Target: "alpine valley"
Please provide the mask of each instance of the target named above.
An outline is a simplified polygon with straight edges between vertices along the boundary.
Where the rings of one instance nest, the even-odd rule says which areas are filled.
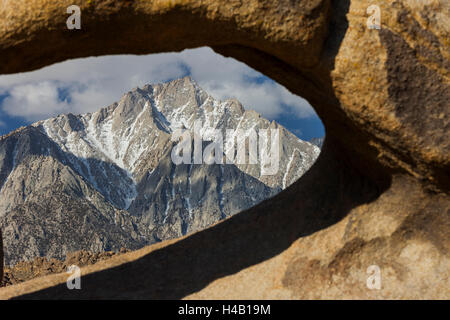
[[[177,237],[200,230],[220,220],[252,206],[274,195],[294,182],[310,168],[321,151],[317,146],[301,140],[277,123],[264,118],[255,111],[247,110],[235,99],[218,101],[202,89],[189,77],[161,84],[149,85],[129,91],[117,102],[94,113],[79,115],[68,114],[35,123],[0,137],[0,226],[2,230],[6,265],[10,265],[39,256],[62,259],[70,252],[81,250],[100,252],[125,248],[136,249],[152,243]],[[192,131],[195,120],[203,122],[203,134],[213,129],[225,130],[230,128],[243,130],[244,134],[236,139],[245,139],[251,130],[278,129],[280,142],[279,169],[277,175],[261,175],[261,162],[254,164],[174,164],[170,154],[176,142],[171,141],[172,132],[180,128]]]

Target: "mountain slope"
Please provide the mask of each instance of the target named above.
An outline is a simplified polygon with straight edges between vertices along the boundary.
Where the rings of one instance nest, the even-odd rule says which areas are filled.
[[[41,255],[62,259],[67,252],[82,249],[92,251],[117,250],[121,247],[135,248],[158,241],[176,237],[202,229],[226,217],[250,207],[275,194],[295,181],[312,165],[319,152],[317,147],[300,140],[274,121],[270,122],[253,111],[246,111],[237,100],[218,101],[202,90],[191,78],[187,77],[162,84],[149,85],[129,91],[116,103],[97,112],[83,115],[63,115],[39,122],[0,138],[0,225],[4,231],[5,255],[7,264]],[[278,173],[271,176],[262,174],[262,165],[260,161],[255,164],[185,164],[175,165],[170,157],[175,142],[171,141],[172,133],[179,128],[193,131],[196,121],[202,123],[200,130],[205,139],[211,138],[215,128],[225,134],[227,129],[239,129],[238,141],[247,138],[252,131],[280,129],[280,159]]]

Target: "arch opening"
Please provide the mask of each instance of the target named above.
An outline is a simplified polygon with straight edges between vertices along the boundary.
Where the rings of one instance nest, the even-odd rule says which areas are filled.
[[[24,285],[21,292],[1,291],[6,296],[68,298],[121,297],[157,298],[268,297],[309,298],[313,297],[350,298],[447,297],[441,270],[447,270],[448,241],[445,232],[448,228],[448,134],[445,107],[448,100],[448,66],[446,16],[436,16],[435,12],[448,12],[446,2],[438,1],[412,4],[407,1],[381,2],[382,18],[381,30],[366,28],[366,2],[316,0],[263,2],[255,0],[244,1],[111,1],[81,2],[81,8],[86,14],[81,32],[73,33],[65,29],[66,16],[55,14],[66,10],[63,2],[45,4],[43,14],[29,15],[42,9],[42,0],[33,1],[14,1],[0,8],[0,17],[12,17],[9,22],[0,24],[0,55],[9,63],[0,65],[0,73],[11,73],[30,70],[71,58],[115,54],[145,54],[208,46],[220,54],[233,57],[262,72],[294,93],[305,98],[315,107],[327,130],[327,139],[316,163],[300,180],[273,198],[203,231],[177,241],[164,243],[128,256],[125,260],[112,262],[104,269],[96,268],[84,277],[84,291],[68,293],[63,278],[34,287]],[[382,267],[397,272],[387,274],[386,290],[374,292],[360,289],[367,266],[379,257],[383,251]],[[254,278],[267,290],[254,290]],[[427,74],[427,84],[413,79]],[[416,260],[418,251],[428,259]],[[268,269],[276,276],[267,279]]]
[[[3,231],[4,255],[9,281],[27,280],[28,273],[14,276],[15,270],[39,264],[43,270],[49,266],[37,257],[43,257],[57,265],[68,259],[84,259],[111,251],[135,250],[151,244],[192,234],[274,196],[294,183],[309,169],[318,157],[324,138],[324,127],[307,101],[292,94],[276,82],[234,59],[222,57],[207,47],[175,53],[141,56],[110,56],[70,60],[32,72],[0,77],[0,113],[3,124],[0,149],[6,154],[1,170],[6,172],[0,186],[1,202],[0,227]],[[175,133],[181,129],[189,134],[190,154],[187,162],[184,155],[176,163],[175,148],[183,143]],[[214,152],[223,152],[222,159],[207,163],[206,154],[213,144],[221,147]],[[197,151],[194,140],[196,133],[201,134],[200,164],[195,159]],[[220,141],[210,130],[219,130]]]

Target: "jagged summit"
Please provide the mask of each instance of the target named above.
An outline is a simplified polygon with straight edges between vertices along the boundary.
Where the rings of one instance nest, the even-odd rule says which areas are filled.
[[[48,136],[57,141],[75,155],[85,157],[92,156],[99,157],[116,165],[137,178],[141,176],[140,163],[145,159],[144,154],[149,152],[156,138],[155,133],[161,131],[166,134],[171,134],[175,129],[182,128],[193,129],[194,121],[201,121],[203,125],[201,133],[207,136],[212,129],[224,129],[229,128],[247,131],[253,128],[281,128],[286,139],[298,141],[304,148],[308,148],[309,144],[300,140],[274,121],[272,125],[258,113],[253,110],[245,110],[241,103],[236,99],[230,99],[223,101],[216,100],[202,89],[198,85],[190,76],[160,84],[146,85],[128,92],[117,102],[96,112],[78,116],[64,115],[38,122],[32,125],[43,128]],[[265,183],[272,186],[277,184],[276,178],[266,178]],[[158,141],[166,143],[169,137],[164,139],[159,136]],[[259,179],[259,174],[255,172],[247,172]],[[155,126],[158,131],[150,132]]]
[[[301,140],[281,126],[264,118],[256,112],[244,109],[237,99],[218,101],[202,89],[189,76],[160,84],[146,85],[128,92],[117,102],[96,112],[79,115],[67,114],[37,122],[0,140],[0,224],[4,233],[5,247],[9,248],[6,257],[8,263],[43,255],[62,258],[66,252],[83,249],[95,252],[126,247],[133,249],[157,241],[175,237],[204,228],[216,221],[250,207],[275,194],[295,181],[312,165],[320,151],[317,147]],[[207,138],[212,130],[240,129],[243,134],[237,140],[246,139],[251,130],[280,128],[280,155],[279,172],[272,176],[262,175],[261,164],[215,165],[173,164],[170,154],[175,143],[171,141],[172,132],[180,127],[192,130],[196,121],[202,121],[201,134]]]

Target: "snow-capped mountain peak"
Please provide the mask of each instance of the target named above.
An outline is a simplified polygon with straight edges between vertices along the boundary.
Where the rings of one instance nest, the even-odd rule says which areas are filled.
[[[41,121],[0,139],[0,223],[18,224],[9,219],[19,213],[35,221],[40,214],[57,215],[53,220],[64,221],[68,208],[83,207],[87,220],[104,219],[97,223],[105,229],[105,224],[117,231],[116,236],[95,233],[99,238],[93,242],[115,246],[122,240],[130,247],[178,236],[203,228],[214,222],[252,206],[293,183],[312,165],[320,151],[318,147],[301,140],[274,121],[269,121],[255,111],[246,110],[236,98],[220,101],[211,96],[189,77],[160,84],[148,85],[128,92],[117,102],[96,112],[79,115],[67,114]],[[274,175],[262,175],[262,165],[259,161],[255,164],[174,164],[170,156],[174,143],[171,139],[173,133],[180,128],[193,131],[196,123],[201,123],[200,132],[205,142],[212,139],[214,130],[219,130],[225,134],[227,129],[236,130],[233,138],[242,143],[254,130],[279,129],[280,154],[279,171]],[[80,236],[89,229],[84,220],[73,227]],[[34,210],[43,201],[56,202],[51,209]],[[42,220],[40,229],[56,233]],[[78,248],[76,242],[70,242],[70,246]],[[13,229],[10,237],[18,236]],[[128,233],[134,235],[126,241]]]

